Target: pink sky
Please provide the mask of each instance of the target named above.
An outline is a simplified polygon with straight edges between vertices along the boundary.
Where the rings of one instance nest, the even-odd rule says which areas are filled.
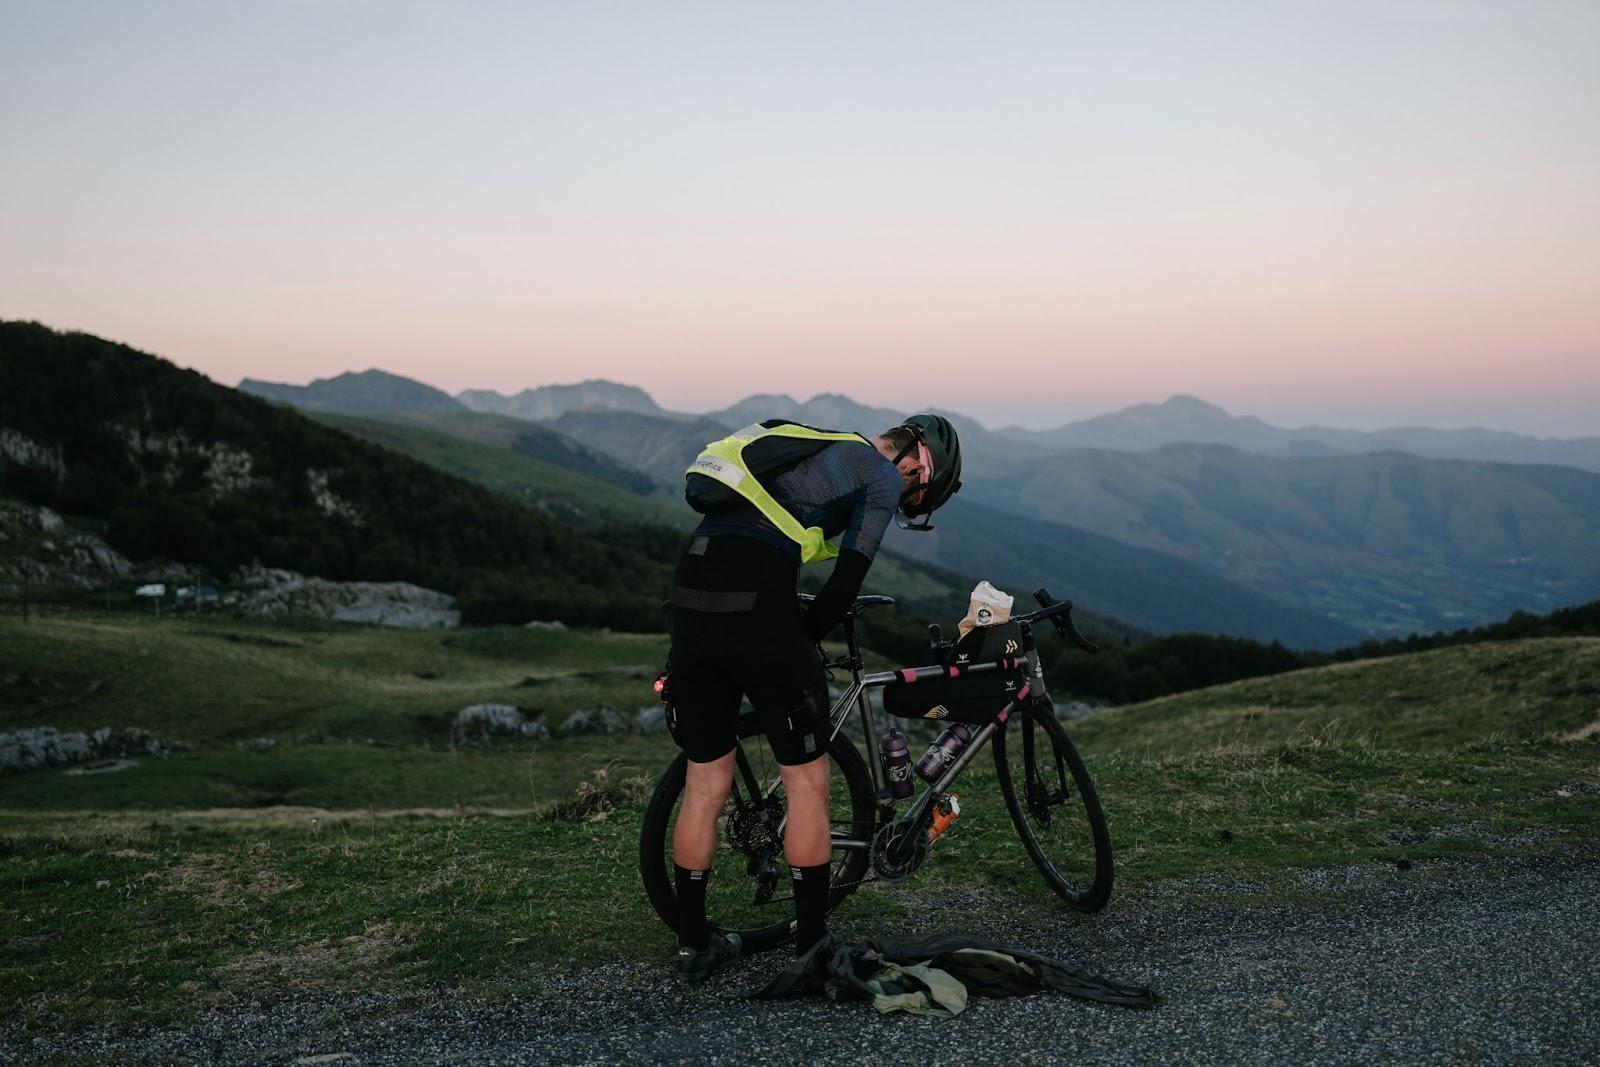
[[[0,46],[0,314],[111,336],[233,383],[243,376],[298,382],[374,365],[448,389],[525,387],[598,376],[635,383],[677,410],[711,410],[753,392],[839,392],[886,406],[940,405],[998,423],[1046,426],[1183,391],[1279,424],[1488,426],[1570,437],[1600,429],[1600,4],[1358,1],[1337,5],[1124,5],[688,6],[299,4],[231,8],[182,1],[145,9],[65,2],[13,10]]]

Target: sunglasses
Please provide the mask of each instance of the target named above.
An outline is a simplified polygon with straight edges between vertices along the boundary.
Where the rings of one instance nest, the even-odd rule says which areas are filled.
[[[919,486],[905,496],[904,505],[917,506],[926,494],[930,485],[933,474],[933,464],[930,452],[926,445],[919,436],[917,443],[917,457],[919,465],[918,476]]]

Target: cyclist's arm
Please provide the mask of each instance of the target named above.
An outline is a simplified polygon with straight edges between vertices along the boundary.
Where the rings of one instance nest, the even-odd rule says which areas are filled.
[[[805,627],[812,640],[819,641],[838,624],[858,594],[885,532],[898,506],[902,485],[898,472],[893,466],[874,455],[875,462],[869,469],[866,482],[850,494],[852,507],[851,519],[840,541],[840,552],[831,575],[805,614]]]
[[[833,572],[806,611],[804,621],[806,631],[813,642],[819,642],[838,624],[859,593],[872,561],[870,557],[852,549],[842,549],[834,564]]]

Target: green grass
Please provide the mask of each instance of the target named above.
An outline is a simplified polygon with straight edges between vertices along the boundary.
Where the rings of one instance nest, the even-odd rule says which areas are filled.
[[[24,622],[15,617],[0,618],[0,729],[24,724],[79,729],[140,726],[165,739],[203,745],[269,736],[284,741],[312,738],[445,743],[454,714],[466,704],[504,702],[543,713],[552,727],[573,710],[607,704],[629,712],[654,700],[649,684],[667,656],[665,635],[503,628],[444,631],[406,631],[331,623],[286,623],[211,618],[156,621],[144,615],[55,611]]]
[[[1367,660],[1249,680],[1170,696],[1080,723],[1074,731],[1086,746],[1178,755],[1220,745],[1243,747],[1281,744],[1331,730],[1396,750],[1435,750],[1493,738],[1538,738],[1574,731],[1600,718],[1600,638],[1574,637],[1483,643],[1390,658]]]
[[[666,736],[620,739],[586,736],[550,742],[464,750],[378,747],[346,742],[278,747],[265,751],[228,748],[183,752],[164,759],[138,758],[132,768],[109,773],[73,774],[57,771],[0,778],[0,811],[150,811],[264,807],[278,805],[339,810],[490,809],[529,812],[568,799],[595,768],[608,767],[616,774],[653,774],[677,752]]]
[[[675,751],[666,737],[578,738],[460,753],[442,744],[454,709],[481,699],[543,705],[554,722],[572,708],[606,701],[627,711],[642,704],[665,649],[661,637],[510,629],[419,633],[327,624],[289,625],[57,612],[31,622],[0,620],[0,726],[141,726],[197,747],[114,773],[76,775],[57,769],[0,778],[0,994],[26,1031],[98,1022],[143,1023],[221,1005],[316,989],[467,990],[479,995],[536,987],[551,967],[604,958],[664,958],[671,937],[645,904],[636,869],[637,830],[653,775]],[[1216,886],[1248,878],[1289,896],[1309,892],[1299,875],[1311,868],[1592,848],[1600,833],[1599,640],[1573,637],[1469,646],[1261,679],[1173,697],[1070,725],[1101,793],[1117,852],[1117,908],[1155,905],[1141,888],[1178,884],[1192,906],[1239,906]],[[986,756],[962,779],[963,816],[912,882],[863,888],[835,919],[845,934],[868,935],[938,896],[940,885],[980,884],[1020,916],[1060,910],[1017,843]],[[282,743],[262,753],[237,743],[264,735]]]

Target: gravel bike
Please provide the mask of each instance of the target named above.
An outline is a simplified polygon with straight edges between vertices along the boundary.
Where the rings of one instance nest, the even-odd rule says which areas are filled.
[[[957,643],[942,641],[938,626],[929,627],[935,665],[866,674],[854,627],[856,617],[871,607],[894,604],[892,597],[859,595],[843,621],[847,652],[824,665],[849,672],[851,681],[830,711],[830,817],[833,851],[830,911],[870,877],[898,882],[917,872],[936,845],[929,832],[955,781],[988,743],[1005,806],[1024,848],[1052,889],[1070,906],[1089,913],[1104,907],[1112,887],[1112,852],[1103,812],[1087,769],[1059,721],[1047,691],[1034,637],[1035,625],[1049,621],[1062,636],[1091,654],[1097,648],[1071,624],[1071,601],[1054,602],[1043,588],[1034,593],[1042,608],[994,629],[1000,655],[956,653]],[[785,798],[778,765],[753,714],[739,717],[733,785],[718,824],[718,863],[708,885],[707,914],[712,924],[739,934],[747,951],[771,947],[793,936],[793,907],[783,853]],[[907,802],[893,797],[879,752],[879,735],[869,694],[879,693],[882,702],[906,706],[910,694],[943,693],[960,678],[1006,694],[1002,704],[987,712],[959,754]],[[684,789],[687,756],[681,752],[661,775],[646,810],[640,837],[640,871],[648,897],[662,920],[675,929],[678,920],[671,851],[673,828]],[[853,709],[857,716],[866,757],[843,731]]]

